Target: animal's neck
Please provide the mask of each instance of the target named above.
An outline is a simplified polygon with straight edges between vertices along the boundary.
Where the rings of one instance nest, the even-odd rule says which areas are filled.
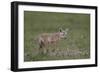
[[[55,36],[59,38],[60,38],[60,33],[62,32],[58,32],[54,34],[56,35]]]

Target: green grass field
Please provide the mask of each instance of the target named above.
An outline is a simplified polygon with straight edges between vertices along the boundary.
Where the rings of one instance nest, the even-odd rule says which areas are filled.
[[[77,13],[79,14],[73,13],[64,13],[48,12],[43,12],[29,11],[25,11],[24,14],[24,61],[38,61],[55,60],[63,60],[67,59],[65,60],[76,59],[85,59],[90,58],[90,15],[88,14],[81,14]],[[48,48],[50,52],[49,52],[46,54],[39,54],[38,51],[39,53],[38,47],[39,49],[38,43],[34,40],[38,35],[47,32],[45,33],[50,33],[59,31],[59,29],[60,27],[64,29],[68,28],[69,29],[68,33],[66,37],[68,38],[63,40],[63,39],[58,42],[56,46],[48,45],[49,46],[45,48]],[[55,54],[56,52],[56,56]]]

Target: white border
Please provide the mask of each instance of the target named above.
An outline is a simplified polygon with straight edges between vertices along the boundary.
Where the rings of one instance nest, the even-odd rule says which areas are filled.
[[[18,15],[19,13],[18,18],[18,22],[19,20],[18,25],[18,36],[19,34],[18,39],[19,37],[18,42],[18,46],[19,44],[18,49],[18,68],[30,68],[43,67],[58,66],[62,66],[66,65],[67,66],[74,65],[78,65],[91,64],[95,64],[95,10],[91,9],[87,9],[73,8],[64,8],[56,7],[40,6],[31,6],[23,5],[19,5],[18,10]],[[90,29],[91,32],[89,33],[91,34],[90,37],[91,35],[90,40],[91,40],[90,47],[91,48],[90,53],[90,59],[74,60],[67,60],[51,61],[39,61],[35,62],[37,61],[33,62],[24,62],[24,12],[25,10],[30,11],[36,11],[51,12],[56,12],[71,13],[79,13],[90,14],[90,18],[91,16],[90,20],[91,24]]]

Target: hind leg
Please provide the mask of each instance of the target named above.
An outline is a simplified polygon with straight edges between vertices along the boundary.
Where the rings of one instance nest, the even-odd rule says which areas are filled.
[[[46,47],[45,49],[45,44],[41,43],[43,44],[40,44],[39,49],[39,53],[42,54],[46,54],[47,52]]]

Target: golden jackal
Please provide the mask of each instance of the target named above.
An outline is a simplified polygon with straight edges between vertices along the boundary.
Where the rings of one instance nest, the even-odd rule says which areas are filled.
[[[66,38],[67,33],[68,29],[65,30],[61,29],[60,30],[60,31],[52,33],[44,33],[39,36],[38,39],[39,48],[42,48],[49,44],[52,44],[57,42],[62,39]]]

